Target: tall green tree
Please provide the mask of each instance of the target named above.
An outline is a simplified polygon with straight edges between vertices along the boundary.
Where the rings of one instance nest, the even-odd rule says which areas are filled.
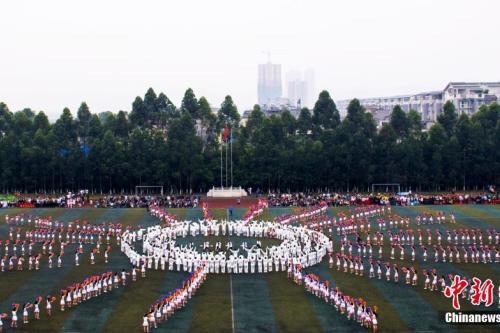
[[[407,136],[409,132],[410,128],[410,122],[406,114],[399,105],[396,105],[393,110],[390,116],[390,124],[392,128],[398,136],[398,137],[402,138]]]
[[[184,113],[185,112],[189,113],[192,119],[194,119],[198,118],[198,111],[200,106],[198,101],[192,89],[190,88],[188,89],[187,89],[182,100],[181,109]]]
[[[231,96],[227,95],[221,105],[220,109],[218,111],[217,120],[219,129],[223,128],[227,124],[232,128],[238,127],[240,119],[240,115],[239,114],[236,106],[233,101]]]
[[[346,182],[345,184],[348,189],[355,189],[360,190],[367,189],[372,180],[372,172],[373,168],[372,159],[373,143],[376,133],[376,127],[372,115],[366,112],[364,108],[357,99],[353,99],[348,105],[346,118],[342,123],[339,133],[341,136],[341,146],[344,178]]]
[[[297,127],[299,134],[306,135],[313,129],[313,119],[311,113],[308,108],[302,108],[299,115],[297,123]]]
[[[217,117],[212,111],[207,99],[205,97],[201,97],[199,101],[198,115],[199,119],[200,131],[200,136],[202,140],[204,149],[208,147],[214,148],[216,144],[217,138],[217,127],[216,129],[217,121]]]
[[[132,110],[130,114],[130,119],[131,123],[135,126],[143,126],[146,124],[147,118],[147,109],[141,97],[137,96],[132,105]]]
[[[319,98],[315,104],[313,111],[313,123],[315,127],[315,131],[318,132],[324,130],[328,130],[336,128],[340,123],[340,116],[335,104],[333,100],[330,96],[328,91],[324,90],[319,94]]]
[[[452,101],[448,101],[444,104],[442,113],[438,116],[437,120],[438,122],[443,128],[447,134],[450,138],[452,134],[456,124],[458,117],[455,106]]]
[[[175,192],[204,191],[220,181],[220,159],[221,147],[217,138],[226,123],[231,126],[233,137],[232,146],[235,184],[264,190],[283,191],[367,190],[372,182],[398,182],[406,189],[423,190],[485,189],[490,185],[500,185],[500,106],[496,103],[484,105],[473,115],[456,115],[453,104],[447,103],[438,121],[429,131],[423,130],[420,114],[412,109],[407,113],[397,107],[393,110],[390,121],[377,130],[371,113],[366,111],[358,100],[350,101],[344,121],[337,123],[335,105],[327,93],[321,94],[313,113],[304,107],[296,120],[286,109],[268,118],[257,105],[251,111],[244,127],[239,126],[239,113],[231,97],[226,97],[216,116],[205,97],[197,100],[193,92],[187,92],[183,107],[177,109],[164,93],[157,94],[149,88],[143,98],[137,97],[130,111],[91,113],[86,103],[81,104],[74,118],[67,107],[53,124],[43,112],[26,108],[13,113],[0,101],[0,191],[53,192],[75,191],[84,188],[97,192],[110,193],[133,192],[136,185],[162,185]]]
[[[167,141],[167,145],[169,160],[169,168],[173,170],[172,177],[172,185],[180,190],[185,189],[192,190],[197,180],[203,178],[204,174],[204,168],[202,164],[202,142],[200,138],[196,136],[196,132],[193,120],[189,112],[184,112],[179,119],[174,120],[171,125],[168,134]]]
[[[9,110],[6,104],[2,102],[0,102],[0,132],[4,132],[7,130],[9,126],[12,121],[12,114]]]

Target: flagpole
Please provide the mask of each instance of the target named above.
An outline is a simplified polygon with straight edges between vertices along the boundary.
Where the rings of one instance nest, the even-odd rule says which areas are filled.
[[[220,149],[220,174],[221,190],[223,189],[223,167],[222,154],[223,146],[223,142],[221,139],[220,144],[221,144]]]
[[[227,163],[228,157],[228,150],[227,137],[226,140],[226,149],[225,166],[225,173],[226,187],[228,187],[228,167]]]
[[[232,131],[232,127],[230,130],[230,150],[231,148],[230,157],[231,159],[230,168],[231,176],[230,174],[231,189],[233,186],[233,144]]]

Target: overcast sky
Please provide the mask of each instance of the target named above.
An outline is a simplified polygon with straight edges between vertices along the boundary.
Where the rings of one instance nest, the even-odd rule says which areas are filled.
[[[266,51],[271,51],[271,61],[283,65],[283,76],[289,70],[313,67],[316,72],[316,89],[327,89],[335,99],[393,95],[441,89],[450,81],[500,81],[500,0],[360,1],[227,0],[173,1],[119,1],[17,0],[0,2],[0,98],[14,111],[27,107],[44,111],[54,120],[67,105],[74,113],[81,101],[87,101],[92,112],[129,110],[135,96],[144,94],[148,87],[153,87],[158,94],[161,90],[178,105],[186,88],[191,87],[197,96],[206,96],[212,105],[219,106],[226,94],[232,95],[241,112],[257,102],[257,64],[267,61]]]

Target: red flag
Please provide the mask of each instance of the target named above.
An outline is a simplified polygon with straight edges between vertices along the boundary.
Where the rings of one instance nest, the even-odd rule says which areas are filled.
[[[223,131],[223,140],[226,141],[228,140],[229,134],[229,129],[227,123],[226,124]]]

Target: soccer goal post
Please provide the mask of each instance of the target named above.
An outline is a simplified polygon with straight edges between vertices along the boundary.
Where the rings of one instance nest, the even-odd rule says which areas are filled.
[[[162,197],[164,193],[163,186],[136,186],[135,189],[135,194],[138,195],[156,195],[160,194]]]
[[[374,183],[376,184],[372,184],[372,193],[376,193],[376,191],[384,193],[399,193],[400,191],[400,184],[398,183]]]

